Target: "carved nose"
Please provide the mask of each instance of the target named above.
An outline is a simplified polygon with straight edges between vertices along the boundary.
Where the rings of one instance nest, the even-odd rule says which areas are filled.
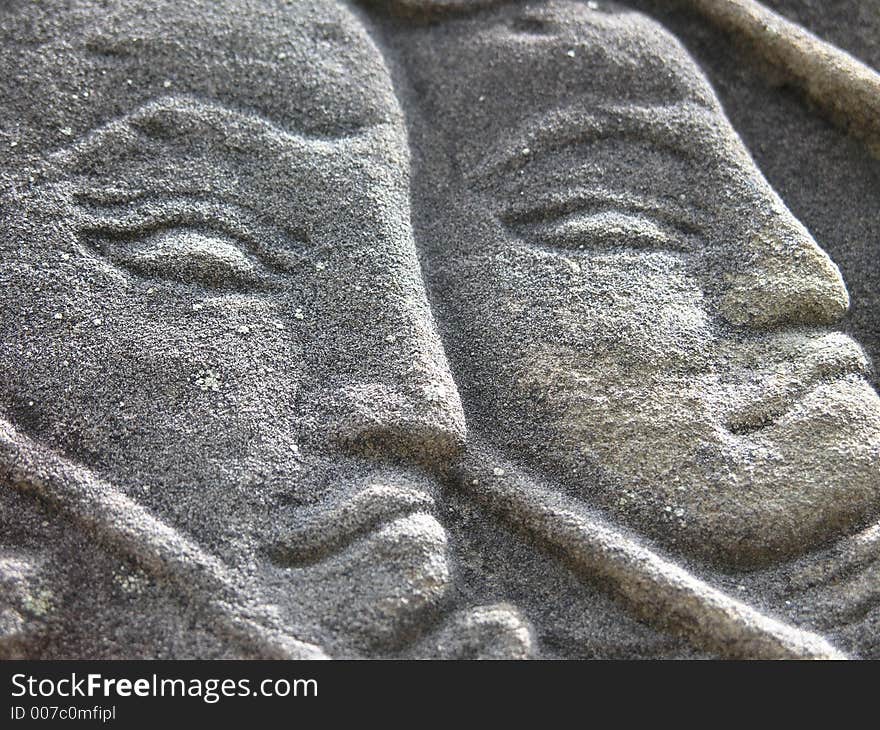
[[[455,455],[463,446],[465,438],[465,421],[463,407],[426,300],[417,289],[412,297],[377,300],[376,327],[356,329],[351,323],[338,332],[324,362],[324,371],[315,375],[321,391],[315,398],[323,415],[319,420],[326,441],[371,457],[402,456],[436,464]]]
[[[434,464],[452,458],[463,448],[465,439],[465,421],[459,395],[444,362],[428,368],[415,367],[403,372],[393,372],[393,365],[382,379],[345,384],[336,394],[341,407],[336,416],[334,428],[337,439],[346,447],[373,457],[388,455],[403,456]]]
[[[839,269],[819,246],[802,224],[786,211],[751,236],[746,243],[746,266],[729,277],[720,305],[721,315],[734,325],[764,328],[788,325],[827,325],[835,323],[845,314],[849,306],[849,296]]]

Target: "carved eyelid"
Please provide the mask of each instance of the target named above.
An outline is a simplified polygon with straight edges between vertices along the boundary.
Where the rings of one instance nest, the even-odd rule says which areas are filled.
[[[265,271],[262,277],[264,283],[287,272],[305,258],[309,237],[305,232],[284,230],[264,222],[257,216],[244,208],[215,200],[185,196],[164,197],[141,195],[136,196],[111,190],[79,192],[75,195],[80,215],[79,230],[105,240],[123,239],[131,241],[177,230],[220,234],[234,241],[244,255]]]
[[[110,233],[134,234],[172,225],[183,225],[190,224],[219,228],[230,235],[241,239],[256,247],[264,246],[259,236],[254,234],[255,230],[272,238],[292,239],[304,244],[308,244],[309,235],[304,230],[283,229],[263,221],[258,215],[243,207],[209,198],[185,194],[181,195],[157,196],[143,194],[134,196],[112,190],[97,192],[76,192],[75,197],[80,211],[83,215],[84,227],[106,230]]]
[[[667,251],[682,254],[693,253],[696,249],[694,239],[702,232],[696,225],[645,206],[628,206],[615,202],[570,201],[559,205],[539,206],[503,214],[499,216],[502,223],[520,237],[529,236],[539,239],[546,247],[573,250],[609,247]],[[628,231],[646,243],[642,245],[619,243],[611,236]],[[578,246],[563,242],[566,235],[576,236],[580,226],[583,244]],[[593,231],[589,231],[590,225],[595,226]],[[601,237],[609,240],[597,241]]]

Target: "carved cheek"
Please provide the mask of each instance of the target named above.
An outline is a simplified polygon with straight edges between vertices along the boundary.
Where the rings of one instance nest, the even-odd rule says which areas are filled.
[[[28,367],[14,368],[3,380],[4,399],[16,424],[31,435],[49,439],[60,448],[92,465],[94,454],[101,454],[100,462],[161,480],[169,478],[166,461],[183,450],[200,460],[217,449],[215,436],[225,434],[236,458],[248,458],[249,444],[266,440],[257,432],[268,431],[270,420],[260,414],[273,412],[273,421],[287,424],[274,432],[288,438],[293,405],[302,377],[302,347],[286,299],[264,295],[224,294],[132,276],[77,246],[74,231],[61,224],[33,229],[30,248],[18,251],[22,261],[12,263],[4,290],[15,293],[5,303],[31,313],[13,337],[4,340],[2,354],[12,362],[28,363]],[[178,473],[180,481],[194,475]]]
[[[569,254],[560,252],[502,260],[493,266],[494,277],[486,277],[489,291],[496,280],[495,299],[487,297],[484,305],[497,307],[500,300],[508,310],[500,328],[511,341],[539,345],[563,345],[585,354],[596,352],[604,358],[615,357],[628,364],[645,363],[657,369],[704,359],[714,340],[711,318],[701,286],[681,259],[666,253]],[[487,321],[500,322],[492,311],[483,311]]]

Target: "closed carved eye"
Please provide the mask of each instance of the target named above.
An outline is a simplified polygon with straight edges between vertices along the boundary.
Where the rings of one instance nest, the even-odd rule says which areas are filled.
[[[644,252],[658,251],[685,254],[698,250],[700,235],[696,227],[652,204],[627,201],[622,197],[618,200],[587,199],[567,201],[518,209],[501,215],[500,219],[517,237],[529,243],[553,250],[560,249],[570,251],[634,250]]]
[[[304,233],[278,229],[259,220],[257,216],[236,206],[188,197],[167,199],[142,197],[132,201],[117,202],[112,195],[80,194],[78,199],[81,218],[80,229],[83,240],[95,253],[135,275],[216,289],[246,290],[271,288],[283,283],[285,277],[306,259],[308,238]]]
[[[686,252],[692,249],[684,236],[673,228],[639,213],[613,211],[577,212],[563,217],[542,222],[516,226],[518,234],[546,247],[573,250],[582,250],[602,248],[618,248]]]

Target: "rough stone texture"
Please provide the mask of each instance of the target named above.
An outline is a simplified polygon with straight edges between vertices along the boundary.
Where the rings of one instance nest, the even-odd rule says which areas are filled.
[[[878,163],[745,46],[712,27],[683,3],[527,2],[260,0],[218,2],[10,0],[0,13],[0,655],[47,658],[146,657],[682,658],[879,657],[880,399],[873,388],[871,362],[880,352],[876,267]],[[825,17],[817,3],[772,3],[777,10],[821,36]],[[828,39],[872,64],[880,52],[855,25]]]
[[[762,59],[773,68],[779,77],[799,87],[811,101],[850,133],[862,139],[875,156],[880,156],[880,75],[852,55],[811,33],[802,26],[767,8],[755,0],[690,0],[690,5],[708,20],[746,44],[753,55]]]

